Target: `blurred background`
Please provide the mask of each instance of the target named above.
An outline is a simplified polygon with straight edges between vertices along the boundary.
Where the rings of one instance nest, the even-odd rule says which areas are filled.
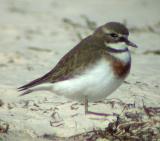
[[[80,40],[89,35],[93,32],[95,28],[106,23],[106,22],[115,21],[125,24],[130,29],[130,39],[137,44],[140,48],[131,50],[132,54],[132,67],[131,72],[124,85],[123,85],[110,97],[115,97],[127,102],[137,98],[138,104],[142,105],[142,97],[145,98],[145,103],[151,105],[160,106],[160,0],[80,0],[0,0],[0,100],[7,105],[0,109],[0,120],[3,119],[10,123],[11,131],[24,129],[29,133],[40,135],[46,131],[53,132],[53,128],[48,128],[48,117],[41,113],[37,113],[23,107],[26,101],[22,100],[36,101],[51,97],[51,94],[47,94],[31,95],[27,97],[18,98],[19,93],[17,92],[16,88],[31,80],[32,80],[44,74],[54,67],[54,66],[63,55],[77,44]],[[77,124],[80,124],[79,129],[71,131],[72,135],[80,132],[84,128],[86,130],[90,129],[92,124],[98,127],[104,127],[107,122],[93,121],[87,120],[84,117],[78,116]],[[70,126],[73,119],[69,116],[70,112],[59,111],[63,116],[63,118],[67,124],[63,128],[64,133],[68,134],[69,124]],[[61,134],[59,127],[58,130],[54,129],[54,132]],[[26,122],[26,116],[33,119]],[[82,119],[85,124],[81,129]],[[63,101],[58,96],[57,101]],[[39,124],[42,124],[43,129],[40,128]],[[23,126],[15,126],[23,123]],[[49,104],[48,108],[53,107],[53,102],[51,107]],[[16,118],[11,118],[13,114]],[[62,109],[68,106],[66,104]],[[44,124],[41,123],[43,118]],[[54,101],[52,97],[50,101]],[[13,135],[17,135],[16,131]],[[38,118],[43,117],[42,120]],[[70,129],[74,129],[74,126]]]
[[[32,78],[39,76],[53,67],[60,57],[62,57],[66,52],[77,44],[80,40],[93,32],[96,27],[110,21],[116,21],[124,23],[130,30],[132,39],[141,47],[134,51],[144,53],[145,50],[159,50],[160,18],[159,14],[160,12],[160,1],[156,0],[152,1],[148,0],[123,0],[119,1],[115,0],[110,1],[108,0],[102,0],[98,1],[94,0],[81,1],[71,0],[66,1],[50,0],[0,0],[0,61],[1,65],[0,82],[2,84],[18,85],[22,82],[26,82]]]

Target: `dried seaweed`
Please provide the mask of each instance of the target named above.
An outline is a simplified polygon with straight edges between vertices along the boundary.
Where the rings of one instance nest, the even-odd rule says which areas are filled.
[[[1,108],[4,104],[4,103],[0,98],[0,106]]]
[[[160,28],[160,22],[157,22],[157,23],[150,25],[146,25],[142,27],[137,27],[135,26],[129,27],[129,31],[133,33],[142,33],[147,32],[154,33],[159,35],[160,33],[158,29]],[[127,24],[127,20],[124,20],[123,22],[127,27],[128,22]]]
[[[9,129],[9,124],[2,120],[0,120],[0,133],[7,133]]]
[[[88,36],[88,31],[92,31],[92,32],[96,29],[97,25],[95,21],[89,19],[86,15],[82,15],[81,17],[84,21],[84,25],[77,22],[72,21],[71,19],[65,18],[64,17],[63,22],[66,23],[64,24],[69,26],[67,27],[71,27],[71,28],[74,32],[76,36],[79,40],[82,40],[83,38],[83,34],[87,34]],[[81,32],[84,30],[84,33]]]
[[[94,31],[97,27],[97,26],[96,22],[92,20],[88,17],[85,15],[80,16],[83,18],[86,24],[87,28]]]
[[[130,112],[128,111],[123,113],[125,114],[121,116],[117,116],[117,119],[114,121],[109,123],[107,127],[104,130],[100,129],[93,129],[92,131],[78,135],[69,138],[69,139],[74,141],[75,137],[77,141],[94,141],[100,139],[105,139],[109,141],[158,141],[159,138],[160,140],[160,116],[157,114],[160,114],[160,107],[148,107],[143,104],[142,110],[141,110],[134,112]],[[146,114],[148,118],[145,117]]]
[[[149,54],[160,55],[160,50],[148,50],[146,51],[142,54],[148,55]]]
[[[53,50],[42,48],[31,46],[30,46],[27,48],[34,51],[45,52],[51,52]]]

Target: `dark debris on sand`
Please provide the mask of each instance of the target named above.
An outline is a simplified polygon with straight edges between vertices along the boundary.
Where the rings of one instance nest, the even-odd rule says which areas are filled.
[[[136,111],[124,111],[122,115],[118,115],[115,121],[112,122],[108,124],[108,126],[104,129],[94,129],[91,131],[87,132],[77,135],[72,136],[68,138],[59,138],[52,135],[46,135],[42,138],[59,141],[57,140],[66,141],[160,141],[160,107],[148,107],[143,104],[143,108],[137,108]]]

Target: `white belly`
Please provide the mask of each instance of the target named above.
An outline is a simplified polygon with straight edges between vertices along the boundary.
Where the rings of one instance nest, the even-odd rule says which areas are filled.
[[[108,61],[107,63],[105,59],[102,59],[94,66],[85,71],[82,75],[76,77],[70,80],[67,80],[55,83],[53,86],[53,92],[54,90],[57,94],[62,95],[68,98],[80,101],[83,101],[85,96],[87,96],[89,101],[96,101],[100,100],[104,98],[114,91],[116,88],[120,86],[123,81],[123,79],[119,79],[114,75],[111,67]]]

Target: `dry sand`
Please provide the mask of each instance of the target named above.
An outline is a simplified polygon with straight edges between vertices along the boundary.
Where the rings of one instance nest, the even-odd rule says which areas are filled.
[[[132,51],[132,67],[131,72],[125,83],[116,91],[103,102],[99,103],[90,103],[90,109],[96,111],[107,113],[115,113],[119,114],[123,111],[123,106],[116,104],[113,109],[110,104],[106,104],[109,98],[118,98],[127,104],[135,102],[137,108],[142,106],[142,98],[147,106],[160,107],[160,15],[160,1],[156,0],[152,1],[148,0],[123,0],[119,1],[115,0],[110,1],[104,0],[83,0],[79,1],[71,0],[66,1],[50,0],[0,0],[0,87],[0,107],[0,126],[5,128],[9,125],[8,133],[0,134],[0,140],[13,141],[26,141],[33,140],[35,141],[50,140],[45,136],[50,135],[53,140],[61,140],[54,137],[68,137],[91,130],[94,128],[99,128],[103,129],[116,117],[110,117],[84,116],[84,107],[79,103],[60,97],[48,92],[37,92],[20,98],[16,88],[31,80],[35,79],[50,70],[65,53],[78,43],[80,39],[92,33],[92,29],[109,21],[117,21],[125,23],[131,31],[131,39],[139,45],[138,49]]]

